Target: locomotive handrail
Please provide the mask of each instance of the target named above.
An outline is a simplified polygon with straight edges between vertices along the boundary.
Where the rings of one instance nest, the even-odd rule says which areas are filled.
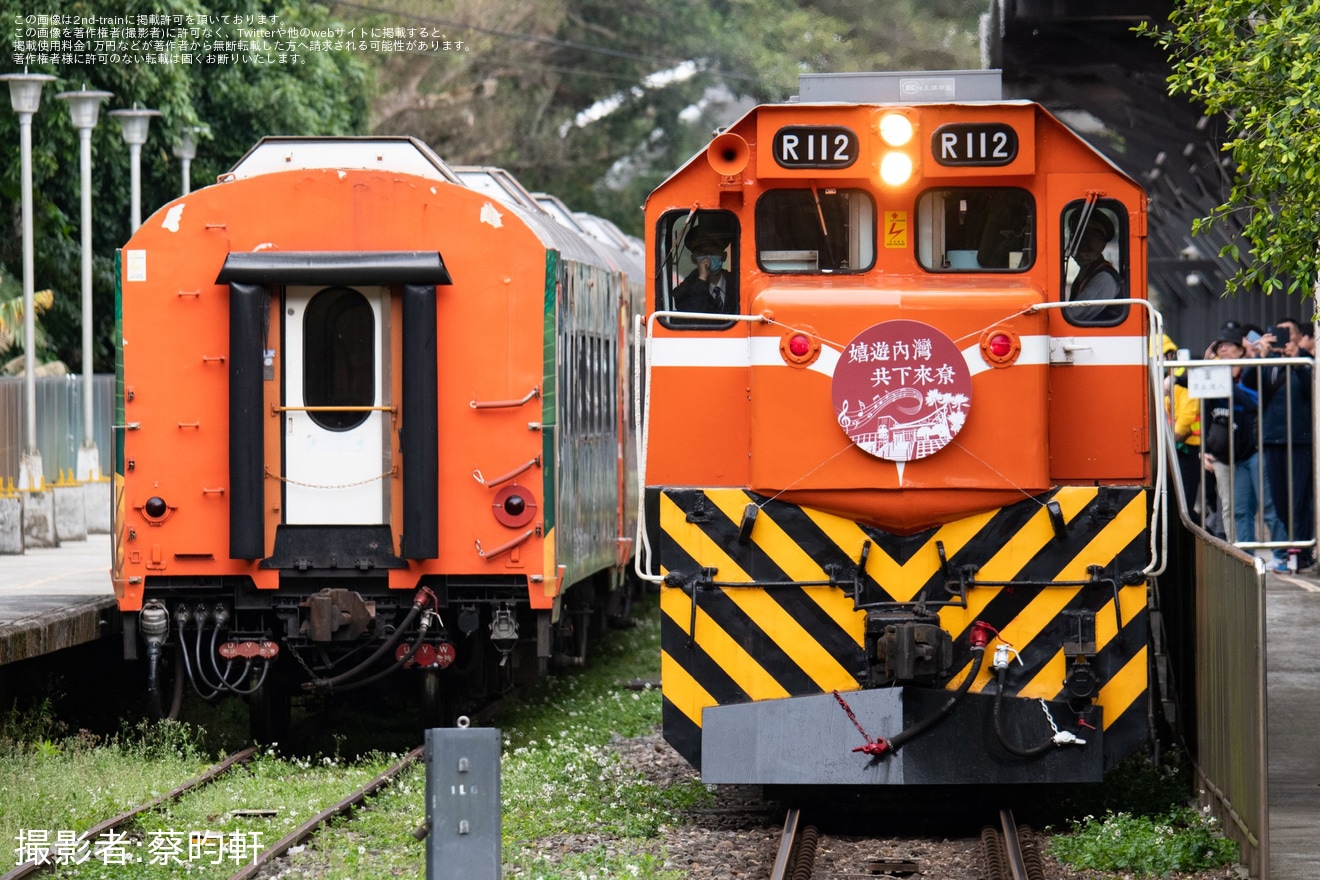
[[[382,411],[397,412],[397,406],[391,405],[367,406],[284,406],[271,404],[272,413],[297,411],[312,412],[361,412]]]
[[[474,543],[478,554],[481,558],[489,560],[494,558],[520,545],[528,540],[536,533],[536,529],[533,528],[505,543],[487,551],[482,548],[480,539],[476,539]]]
[[[480,484],[490,488],[515,478],[535,466],[540,465],[542,456],[537,455],[520,466],[494,479],[486,480],[479,469],[473,469],[473,477]]]
[[[477,409],[510,408],[522,406],[533,399],[540,396],[540,390],[539,386],[534,386],[523,398],[514,400],[481,401],[473,400],[469,403],[470,408]]]
[[[643,551],[634,555],[634,571],[642,581],[657,584],[664,583],[664,576],[642,570],[642,556],[646,556],[649,568],[652,552],[645,526],[645,498],[650,410],[650,391],[652,387],[652,359],[646,356],[656,320],[676,317],[726,322],[771,323],[771,315],[734,315],[663,310],[651,313],[649,317],[636,315],[636,332],[634,336],[634,373],[635,387],[644,389],[642,394],[634,395],[634,424],[636,428],[638,497],[637,544]],[[641,375],[643,359],[646,365],[646,381],[641,384]]]
[[[635,385],[646,390],[634,398],[634,423],[636,427],[638,497],[637,544],[642,550],[634,557],[634,570],[639,579],[654,584],[664,584],[664,576],[643,569],[643,555],[649,570],[653,552],[647,535],[645,509],[646,472],[649,448],[650,392],[652,386],[652,359],[648,356],[656,320],[673,317],[740,322],[772,322],[772,315],[731,315],[674,311],[655,311],[648,316],[636,315],[634,374]],[[1164,331],[1162,314],[1146,299],[1118,299],[1039,303],[1027,307],[1020,314],[1031,314],[1048,309],[1065,309],[1111,305],[1135,305],[1146,309],[1149,314],[1147,360],[1152,401],[1162,399],[1164,361],[1161,343]],[[1165,442],[1156,442],[1151,524],[1150,559],[1140,574],[1157,577],[1165,571],[1168,542],[1168,512],[1165,497],[1168,460]],[[1157,418],[1155,430],[1163,433],[1166,420]],[[645,364],[645,382],[641,382],[643,360]]]
[[[1111,305],[1135,305],[1146,309],[1149,315],[1147,361],[1152,401],[1163,400],[1164,359],[1162,342],[1164,331],[1162,314],[1146,299],[1117,299],[1038,303],[1023,310],[1023,314],[1034,314],[1043,310],[1065,309]],[[1154,442],[1153,446],[1156,454],[1151,525],[1151,559],[1141,573],[1148,576],[1156,576],[1165,572],[1168,541],[1168,511],[1165,497],[1168,461],[1168,451],[1165,442]],[[1155,429],[1161,437],[1167,431],[1167,419],[1160,418],[1155,420]]]

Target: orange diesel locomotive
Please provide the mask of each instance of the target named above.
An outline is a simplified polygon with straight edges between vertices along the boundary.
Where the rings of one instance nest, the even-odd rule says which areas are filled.
[[[1158,571],[1162,455],[1152,442],[1160,320],[1145,303],[1146,198],[1141,188],[1039,105],[997,100],[997,74],[803,77],[801,102],[754,108],[656,190],[646,204],[649,291],[644,330],[647,378],[641,412],[644,490],[638,574],[661,583],[664,736],[713,783],[871,785],[1093,781],[1148,740],[1154,715],[1147,591]]]
[[[118,284],[121,393],[118,397],[114,582],[130,657],[144,647],[158,707],[165,664],[190,681],[203,697],[242,694],[252,702],[255,733],[275,735],[293,694],[360,687],[402,667],[413,671],[432,722],[557,660],[581,661],[591,623],[598,623],[628,570],[636,507],[628,395],[627,334],[642,297],[640,248],[610,245],[555,217],[498,168],[464,179],[413,138],[266,138],[217,183],[168,204],[145,222],[121,251]]]

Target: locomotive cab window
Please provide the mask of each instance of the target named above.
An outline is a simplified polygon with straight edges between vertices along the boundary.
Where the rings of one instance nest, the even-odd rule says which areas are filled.
[[[917,258],[923,268],[933,272],[981,272],[990,271],[1021,272],[1031,267],[1035,256],[1035,203],[1030,193],[1024,189],[1004,187],[935,189],[922,194],[917,205]]]
[[[755,213],[757,260],[761,269],[770,273],[821,274],[865,271],[873,266],[875,256],[875,205],[869,194],[859,190],[814,187],[810,189],[778,190],[765,193],[757,203]]]
[[[1128,255],[1126,245],[1126,213],[1122,203],[1112,200],[1101,199],[1097,201],[1078,200],[1065,207],[1062,218],[1063,264],[1062,298],[1067,302],[1124,299],[1128,297]],[[1128,305],[1099,303],[1063,309],[1063,315],[1069,323],[1085,326],[1113,326],[1128,317]]]
[[[671,211],[661,218],[657,232],[657,310],[681,311],[713,317],[666,319],[666,325],[717,329],[728,326],[729,322],[718,318],[722,315],[736,315],[742,311],[739,298],[739,223],[734,213],[715,210]]]

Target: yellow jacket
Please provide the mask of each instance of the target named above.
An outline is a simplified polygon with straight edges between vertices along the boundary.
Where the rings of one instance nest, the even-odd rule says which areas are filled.
[[[1171,391],[1173,413],[1171,418],[1175,437],[1178,443],[1199,449],[1201,443],[1200,400],[1190,396],[1186,387],[1173,381]],[[1166,396],[1166,410],[1169,405],[1169,398]]]

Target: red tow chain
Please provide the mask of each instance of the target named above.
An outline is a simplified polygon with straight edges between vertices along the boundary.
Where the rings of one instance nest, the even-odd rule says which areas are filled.
[[[836,689],[833,694],[841,707],[866,741],[864,745],[853,748],[852,752],[860,752],[878,758],[882,758],[891,751],[889,742],[883,738],[873,739],[863,728],[848,704]]]

